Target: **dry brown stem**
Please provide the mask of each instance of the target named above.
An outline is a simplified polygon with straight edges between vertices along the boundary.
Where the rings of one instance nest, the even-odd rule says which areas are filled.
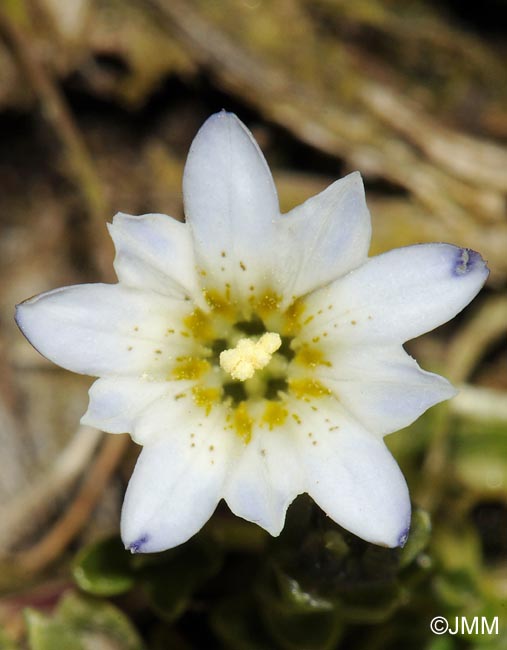
[[[408,190],[422,209],[444,224],[447,240],[459,242],[466,240],[473,247],[480,238],[486,243],[491,239],[485,252],[497,272],[501,269],[503,277],[507,272],[507,259],[502,251],[507,250],[507,227],[504,220],[507,183],[507,153],[503,148],[442,126],[436,120],[425,116],[410,102],[402,101],[394,90],[376,83],[361,66],[362,61],[351,48],[320,34],[321,58],[320,77],[332,77],[334,82],[324,87],[318,77],[296,73],[285,49],[270,58],[270,52],[238,40],[229,34],[231,19],[224,11],[218,17],[208,18],[203,4],[178,0],[148,0],[167,28],[201,67],[210,72],[221,86],[254,106],[268,118],[294,133],[298,139],[330,155],[344,159],[348,167],[360,169],[365,175],[382,178]],[[333,68],[326,69],[326,61],[341,61],[341,77],[333,74]],[[311,22],[307,20],[305,28],[309,41],[316,38]],[[308,49],[315,56],[319,50]]]
[[[439,416],[433,431],[423,467],[426,478],[424,491],[419,497],[421,504],[429,510],[435,509],[439,495],[443,493],[442,486],[447,477],[446,467],[449,463],[449,442],[448,437],[450,422],[450,416],[453,410],[469,417],[481,417],[490,409],[490,419],[504,419],[507,409],[500,403],[506,398],[504,393],[465,387],[457,398],[455,403],[451,401],[439,406]],[[507,331],[507,296],[495,296],[483,304],[481,308],[469,322],[455,335],[448,352],[448,374],[455,384],[461,384],[467,380],[489,346]]]
[[[96,459],[87,473],[83,483],[69,507],[45,536],[30,549],[17,555],[15,559],[16,563],[29,574],[39,572],[57,559],[74,538],[84,527],[124,454],[131,439],[126,435],[115,435],[107,437]]]
[[[98,268],[104,279],[114,279],[111,264],[113,256],[112,245],[109,238],[105,236],[105,219],[109,212],[101,183],[85,143],[62,93],[48,72],[33,53],[29,41],[21,30],[8,16],[4,11],[0,10],[0,35],[11,51],[22,73],[26,78],[39,102],[43,116],[63,148],[69,167],[69,174],[81,193],[86,205],[90,220],[89,234]]]
[[[26,490],[0,508],[0,516],[2,523],[0,530],[0,547],[2,554],[14,549],[23,539],[26,535],[44,522],[50,514],[57,499],[68,492],[79,478],[90,462],[95,451],[103,436],[102,432],[84,425],[79,428],[74,436],[53,464],[40,476],[36,478]]]

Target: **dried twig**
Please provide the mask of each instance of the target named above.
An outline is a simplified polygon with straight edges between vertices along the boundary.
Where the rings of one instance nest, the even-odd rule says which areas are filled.
[[[419,496],[420,503],[428,509],[434,509],[442,492],[442,483],[446,480],[449,457],[449,442],[448,437],[451,412],[455,412],[477,417],[486,415],[487,408],[491,408],[490,419],[498,418],[503,419],[506,409],[498,403],[505,395],[491,391],[485,392],[481,389],[467,387],[455,400],[439,406],[439,415],[433,431],[423,468],[426,478],[423,491]],[[454,338],[448,353],[448,374],[457,385],[466,381],[490,344],[499,338],[507,329],[507,296],[498,296],[487,301],[475,315]]]
[[[294,74],[293,63],[284,59],[285,49],[273,57],[259,47],[253,48],[233,38],[225,28],[233,22],[226,13],[207,18],[205,9],[197,9],[198,3],[179,0],[147,0],[161,20],[196,62],[210,72],[225,89],[240,96],[270,119],[291,131],[302,141],[330,155],[345,159],[348,167],[359,169],[365,174],[386,179],[408,190],[420,205],[445,226],[446,239],[457,242],[477,242],[482,231],[481,240],[488,241],[488,233],[483,222],[493,226],[488,254],[497,271],[507,274],[507,263],[503,252],[507,245],[507,226],[503,221],[505,196],[501,191],[507,184],[504,165],[497,167],[497,162],[507,160],[507,153],[501,148],[442,127],[434,120],[418,121],[418,114],[407,102],[401,102],[393,91],[379,93],[379,86],[366,75],[352,49],[323,35],[319,39],[322,77],[333,77],[333,84],[316,83],[315,77]],[[488,177],[488,187],[469,182],[477,170],[479,158],[482,166],[480,178]],[[403,119],[395,127],[387,117],[392,104]],[[341,75],[337,76],[333,68],[326,69],[326,61],[341,60]],[[453,160],[456,151],[463,155],[463,148],[467,149],[466,167]],[[308,38],[315,38],[314,26],[307,20]],[[435,127],[438,135],[425,134]],[[444,133],[443,144],[439,142],[438,133]],[[417,143],[414,125],[418,125]],[[278,16],[273,8],[274,20]]]
[[[470,321],[456,334],[451,343],[448,353],[448,365],[450,378],[456,383],[462,383],[468,379],[487,348],[507,332],[507,295],[492,296],[485,302]]]
[[[12,549],[30,532],[46,520],[54,505],[55,500],[68,492],[88,465],[95,451],[103,436],[102,432],[87,426],[80,426],[76,433],[69,443],[50,468],[34,481],[31,486],[0,509],[0,518],[2,522],[0,529],[0,549],[3,554]]]
[[[507,151],[495,144],[452,131],[431,118],[392,90],[370,81],[362,88],[361,95],[364,102],[384,121],[396,132],[403,134],[426,154],[436,165],[448,170],[452,175],[476,186],[493,189],[505,193],[507,189]],[[490,194],[494,197],[502,195]]]
[[[507,395],[505,391],[497,390],[469,385],[462,385],[457,396],[450,403],[450,407],[453,414],[475,420],[483,420],[489,422],[500,422],[507,423]]]
[[[111,241],[105,235],[105,218],[109,213],[101,182],[97,175],[89,153],[65,99],[48,72],[33,53],[28,40],[21,29],[12,21],[4,11],[0,9],[0,35],[12,52],[22,72],[31,86],[39,102],[44,117],[63,147],[68,160],[71,176],[77,185],[86,203],[91,222],[90,233],[91,244],[95,252],[98,267],[104,279],[114,279],[111,267],[113,253]]]
[[[68,545],[86,524],[110,479],[117,467],[131,439],[126,435],[114,435],[107,437],[95,461],[87,473],[82,486],[70,506],[49,532],[37,543],[30,549],[17,555],[15,559],[17,564],[28,573],[39,572],[59,557]]]

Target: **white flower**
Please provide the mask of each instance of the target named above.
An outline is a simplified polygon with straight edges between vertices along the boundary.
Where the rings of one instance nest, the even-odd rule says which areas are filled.
[[[299,493],[307,492],[334,521],[366,540],[391,547],[404,543],[410,523],[410,502],[405,481],[382,436],[408,425],[429,407],[456,394],[454,388],[440,376],[421,370],[401,344],[449,320],[469,303],[487,278],[488,270],[478,253],[443,243],[405,247],[369,259],[370,219],[359,173],[351,174],[285,215],[280,215],[276,191],[268,166],[251,134],[234,115],[222,112],[209,118],[194,140],[186,163],[183,188],[186,225],[158,213],[136,217],[118,213],[109,229],[117,250],[115,265],[119,284],[91,284],[56,289],[20,304],[16,319],[23,333],[42,354],[67,369],[99,377],[90,390],[90,405],[81,422],[115,433],[127,431],[144,446],[128,488],[122,514],[122,536],[127,547],[136,552],[159,551],[183,543],[202,527],[223,497],[233,512],[278,536],[283,526],[287,507]]]

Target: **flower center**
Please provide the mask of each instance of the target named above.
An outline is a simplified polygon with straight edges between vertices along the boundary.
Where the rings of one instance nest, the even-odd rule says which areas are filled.
[[[283,426],[289,416],[299,425],[300,419],[294,404],[298,401],[311,402],[314,410],[318,408],[313,402],[332,394],[314,374],[319,366],[332,366],[319,346],[320,337],[314,337],[310,343],[299,338],[304,327],[313,320],[314,315],[305,313],[306,307],[302,298],[296,299],[286,308],[281,308],[282,298],[269,289],[258,293],[253,285],[246,304],[233,299],[228,285],[223,293],[212,288],[202,291],[209,308],[205,311],[197,306],[183,317],[181,330],[170,330],[179,334],[190,343],[187,354],[171,360],[166,377],[170,380],[180,380],[186,384],[174,397],[178,400],[189,396],[207,417],[215,407],[221,407],[225,416],[224,430],[233,430],[248,445],[255,427],[272,429]]]
[[[268,365],[273,355],[282,346],[282,339],[278,333],[267,332],[257,340],[250,338],[244,338],[240,339],[234,348],[225,350],[221,352],[219,357],[220,365],[234,380],[244,381],[253,377],[256,371],[261,369]]]

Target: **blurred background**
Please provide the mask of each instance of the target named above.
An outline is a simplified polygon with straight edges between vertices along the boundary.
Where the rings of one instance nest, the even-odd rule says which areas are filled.
[[[503,649],[507,647],[507,145],[507,1],[493,0],[471,3],[448,0],[0,0],[0,649],[63,650],[278,650]],[[430,411],[409,428],[387,439],[406,476],[415,508],[410,539],[403,551],[382,549],[360,541],[333,524],[304,496],[290,508],[285,532],[276,540],[220,508],[201,534],[182,547],[160,555],[130,557],[117,538],[121,500],[138,451],[126,436],[108,436],[79,425],[91,380],[57,368],[35,353],[13,322],[13,305],[44,290],[80,282],[113,281],[112,252],[105,225],[117,211],[131,213],[164,212],[182,220],[181,173],[191,139],[208,115],[223,108],[235,111],[254,133],[273,170],[284,212],[353,169],[362,171],[373,221],[372,254],[416,242],[445,241],[479,250],[492,270],[486,289],[455,321],[407,346],[424,368],[442,373],[462,388],[459,397]],[[447,617],[453,629],[456,617],[484,617],[491,626],[498,616],[498,633],[432,634],[428,624],[435,615]]]

